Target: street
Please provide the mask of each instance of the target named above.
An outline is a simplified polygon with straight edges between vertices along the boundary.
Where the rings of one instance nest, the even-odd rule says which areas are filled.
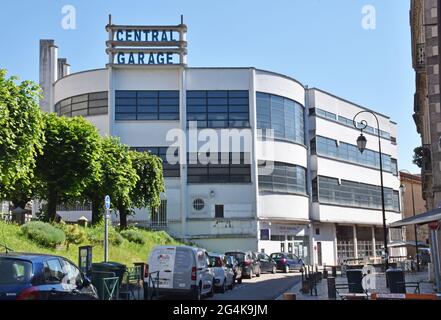
[[[237,284],[232,291],[228,291],[224,294],[216,293],[213,298],[208,298],[208,300],[273,300],[292,287],[301,281],[301,274],[296,272],[288,274],[283,273],[271,274],[263,274],[259,277],[255,277],[252,279],[244,279],[242,284]]]

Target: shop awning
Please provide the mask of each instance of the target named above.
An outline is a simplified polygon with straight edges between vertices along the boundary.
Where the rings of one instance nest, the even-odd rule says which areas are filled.
[[[437,208],[422,214],[418,214],[418,215],[406,218],[402,220],[391,223],[388,227],[391,228],[398,228],[403,226],[412,225],[422,225],[441,220],[441,208]]]

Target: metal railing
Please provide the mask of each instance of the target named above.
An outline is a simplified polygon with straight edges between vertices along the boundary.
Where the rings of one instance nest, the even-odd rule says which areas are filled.
[[[158,292],[159,284],[159,271],[155,271],[148,274],[148,280],[146,288],[144,295],[144,300],[152,300],[155,298],[157,299],[159,296]]]

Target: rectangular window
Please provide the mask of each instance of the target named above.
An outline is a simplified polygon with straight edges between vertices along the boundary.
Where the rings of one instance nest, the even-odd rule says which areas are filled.
[[[215,218],[224,218],[224,205],[215,205]]]
[[[115,93],[115,120],[179,120],[179,91],[175,90],[167,91],[143,91],[117,90]]]
[[[325,156],[350,162],[352,163],[370,167],[380,169],[379,153],[371,150],[365,150],[362,154],[358,149],[356,145],[352,145],[344,142],[336,143],[338,141],[320,136],[315,136],[315,147],[310,149],[313,150],[319,155]],[[382,154],[383,166],[383,170],[387,172],[393,172],[393,159],[391,159],[390,155]]]
[[[248,91],[243,90],[239,91],[187,91],[187,123],[196,121],[198,128],[246,128],[250,126],[249,119],[249,102]]]
[[[392,173],[396,176],[398,176],[398,168],[397,159],[391,159],[391,167]]]
[[[162,229],[167,227],[167,200],[161,200],[161,203],[159,207],[152,211],[151,215],[150,226],[151,228],[156,229]]]
[[[206,183],[251,183],[251,168],[249,158],[249,154],[243,153],[225,153],[207,154],[187,153],[187,160],[188,166],[187,175],[187,181],[189,184]]]
[[[381,194],[381,187],[373,185],[365,184],[351,181],[343,180],[339,183],[338,179],[320,176],[318,178],[318,199],[320,203],[332,204],[336,205],[356,207],[372,209],[381,209],[382,205]],[[385,208],[389,211],[399,211],[399,192],[389,188],[384,188],[385,202]]]

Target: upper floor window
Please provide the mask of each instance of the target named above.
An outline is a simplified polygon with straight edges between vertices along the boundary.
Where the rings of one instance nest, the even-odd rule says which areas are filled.
[[[191,153],[187,153],[187,160],[188,166],[187,175],[187,179],[188,183],[247,183],[251,182],[251,176],[250,153],[217,153],[213,154]]]
[[[257,111],[257,129],[274,129],[274,138],[303,144],[305,143],[304,122],[304,109],[302,105],[292,100],[280,96],[259,92],[257,92],[257,99],[256,103]]]
[[[74,117],[75,116],[83,116],[102,115],[108,113],[108,91],[98,92],[74,96],[60,101],[55,105],[55,112],[60,116]]]
[[[321,203],[372,209],[381,209],[382,205],[381,194],[381,187],[352,181],[342,180],[340,181],[336,178],[334,178],[319,176],[316,184],[313,184],[313,188],[317,190],[313,190],[314,198],[318,198],[319,202]],[[398,212],[400,210],[399,205],[399,192],[389,188],[384,188],[385,202],[385,206],[386,210]]]
[[[337,141],[332,139],[319,136],[316,136],[311,142],[311,151],[317,154],[338,159],[365,166],[376,168],[380,168],[380,158],[378,152],[366,149],[362,154],[359,150],[356,145],[354,145],[342,142],[337,143]],[[383,167],[383,171],[392,172],[391,156],[382,153]]]
[[[262,170],[265,162],[259,162],[259,191],[277,192],[281,193],[298,194],[306,194],[306,169],[300,166],[284,163],[278,162],[274,162],[273,169],[271,174],[262,174]]]
[[[391,159],[391,169],[392,173],[396,176],[398,176],[398,166],[397,159]]]
[[[245,128],[250,126],[249,117],[249,92],[244,90],[236,91],[229,90],[231,91],[187,91],[187,122],[196,122],[199,129],[200,128]]]
[[[128,91],[118,91],[115,92],[115,120],[179,120],[179,91],[138,91],[134,90]]]
[[[180,177],[180,167],[179,162],[174,164],[170,163],[167,159],[167,151],[173,158],[178,159],[179,155],[178,148],[174,147],[135,147],[134,150],[141,152],[149,152],[150,154],[158,156],[162,160],[163,170],[163,177]]]

